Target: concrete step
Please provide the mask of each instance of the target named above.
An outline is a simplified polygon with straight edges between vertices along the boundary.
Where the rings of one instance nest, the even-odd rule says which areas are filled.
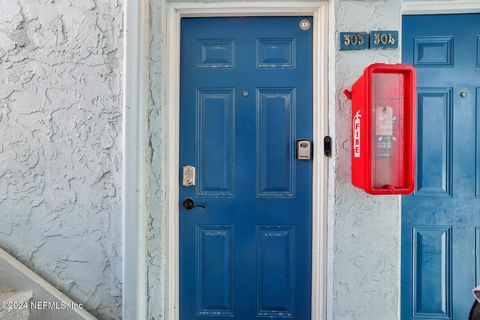
[[[30,316],[30,308],[29,304],[32,299],[33,295],[31,291],[8,291],[4,292],[0,292],[0,320],[29,320]]]
[[[83,306],[76,303],[49,283],[5,251],[0,248],[0,292],[8,292],[12,291],[19,292],[31,292],[29,307],[29,320],[96,320],[96,318],[82,308]],[[0,320],[6,319],[11,320],[24,319],[14,317],[14,313],[6,313],[7,317],[3,317],[0,309]]]

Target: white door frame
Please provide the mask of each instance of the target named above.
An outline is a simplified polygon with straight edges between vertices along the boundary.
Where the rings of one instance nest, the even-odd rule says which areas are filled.
[[[327,316],[327,273],[328,245],[327,204],[328,189],[333,190],[332,186],[327,185],[329,159],[323,156],[323,136],[328,135],[329,113],[328,102],[335,98],[328,86],[333,84],[333,60],[328,61],[328,54],[334,52],[334,37],[329,35],[329,29],[333,30],[328,18],[334,15],[327,2],[287,2],[169,3],[165,0],[152,1],[162,10],[151,14],[162,14],[161,28],[167,37],[161,47],[163,59],[161,63],[163,82],[162,91],[166,93],[165,102],[162,106],[166,119],[162,121],[165,143],[165,181],[161,182],[165,189],[165,230],[160,231],[165,244],[165,285],[164,296],[149,296],[149,284],[158,285],[162,279],[148,279],[149,262],[147,239],[148,217],[152,209],[147,206],[149,194],[148,121],[149,94],[151,89],[150,68],[150,1],[126,0],[124,20],[125,27],[123,75],[123,146],[122,181],[122,289],[123,319],[147,319],[149,303],[162,303],[159,299],[164,298],[164,320],[179,320],[179,216],[178,200],[179,192],[179,145],[180,23],[181,17],[228,16],[313,16],[313,135],[316,146],[313,159],[312,254],[312,320],[325,320]]]
[[[480,12],[480,3],[477,1],[435,1],[402,1],[402,15],[413,14],[449,14],[472,13],[476,13]]]
[[[312,320],[321,320],[326,319],[326,291],[327,241],[327,159],[323,154],[323,137],[328,134],[328,18],[328,3],[276,2],[252,2],[248,3],[170,3],[166,9],[167,21],[168,73],[167,105],[168,121],[167,170],[168,174],[166,239],[167,275],[166,284],[165,319],[172,320],[179,320],[179,212],[178,203],[179,191],[179,122],[180,46],[180,21],[182,17],[257,16],[292,16],[309,15],[313,16],[313,134],[315,144],[313,162],[312,255]]]

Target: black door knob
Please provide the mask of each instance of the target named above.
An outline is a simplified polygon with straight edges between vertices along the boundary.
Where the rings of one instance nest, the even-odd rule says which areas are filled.
[[[206,208],[204,207],[206,206],[201,204],[197,206],[192,198],[187,198],[183,201],[183,205],[185,209],[190,210],[196,207]]]
[[[193,199],[189,198],[188,198],[183,201],[183,205],[185,209],[190,210],[194,208],[195,207],[195,203]]]

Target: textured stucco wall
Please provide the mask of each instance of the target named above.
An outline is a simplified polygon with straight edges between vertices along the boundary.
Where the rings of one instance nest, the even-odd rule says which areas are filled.
[[[165,319],[164,303],[165,297],[166,269],[166,260],[165,243],[167,174],[165,164],[167,152],[166,144],[167,132],[166,128],[167,124],[165,83],[167,75],[165,71],[167,61],[165,37],[166,28],[164,11],[165,7],[164,0],[153,0],[149,1],[150,21],[149,80],[148,133],[149,148],[147,157],[149,161],[147,168],[148,172],[147,205],[147,275],[148,291],[147,320],[154,320]]]
[[[121,314],[121,200],[121,113],[122,9],[121,0],[0,0],[0,246],[8,251],[77,302],[85,304],[88,310],[101,319],[119,319]]]
[[[350,163],[351,103],[341,94],[344,88],[350,88],[366,66],[375,62],[398,63],[400,58],[400,50],[369,50],[353,52],[338,51],[338,31],[400,30],[401,0],[369,1],[338,0],[335,4],[337,53],[335,59],[335,83],[336,93],[335,110],[336,158],[335,201],[331,224],[333,228],[332,259],[332,306],[333,320],[394,320],[399,318],[400,223],[399,196],[370,196],[351,185]]]

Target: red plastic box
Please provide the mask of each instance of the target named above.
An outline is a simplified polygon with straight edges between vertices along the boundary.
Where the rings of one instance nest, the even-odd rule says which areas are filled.
[[[408,194],[413,192],[415,184],[416,135],[415,131],[416,87],[416,77],[414,67],[404,64],[385,64],[377,63],[369,66],[365,69],[363,75],[353,84],[351,92],[344,90],[345,95],[352,100],[352,184],[371,194]]]

